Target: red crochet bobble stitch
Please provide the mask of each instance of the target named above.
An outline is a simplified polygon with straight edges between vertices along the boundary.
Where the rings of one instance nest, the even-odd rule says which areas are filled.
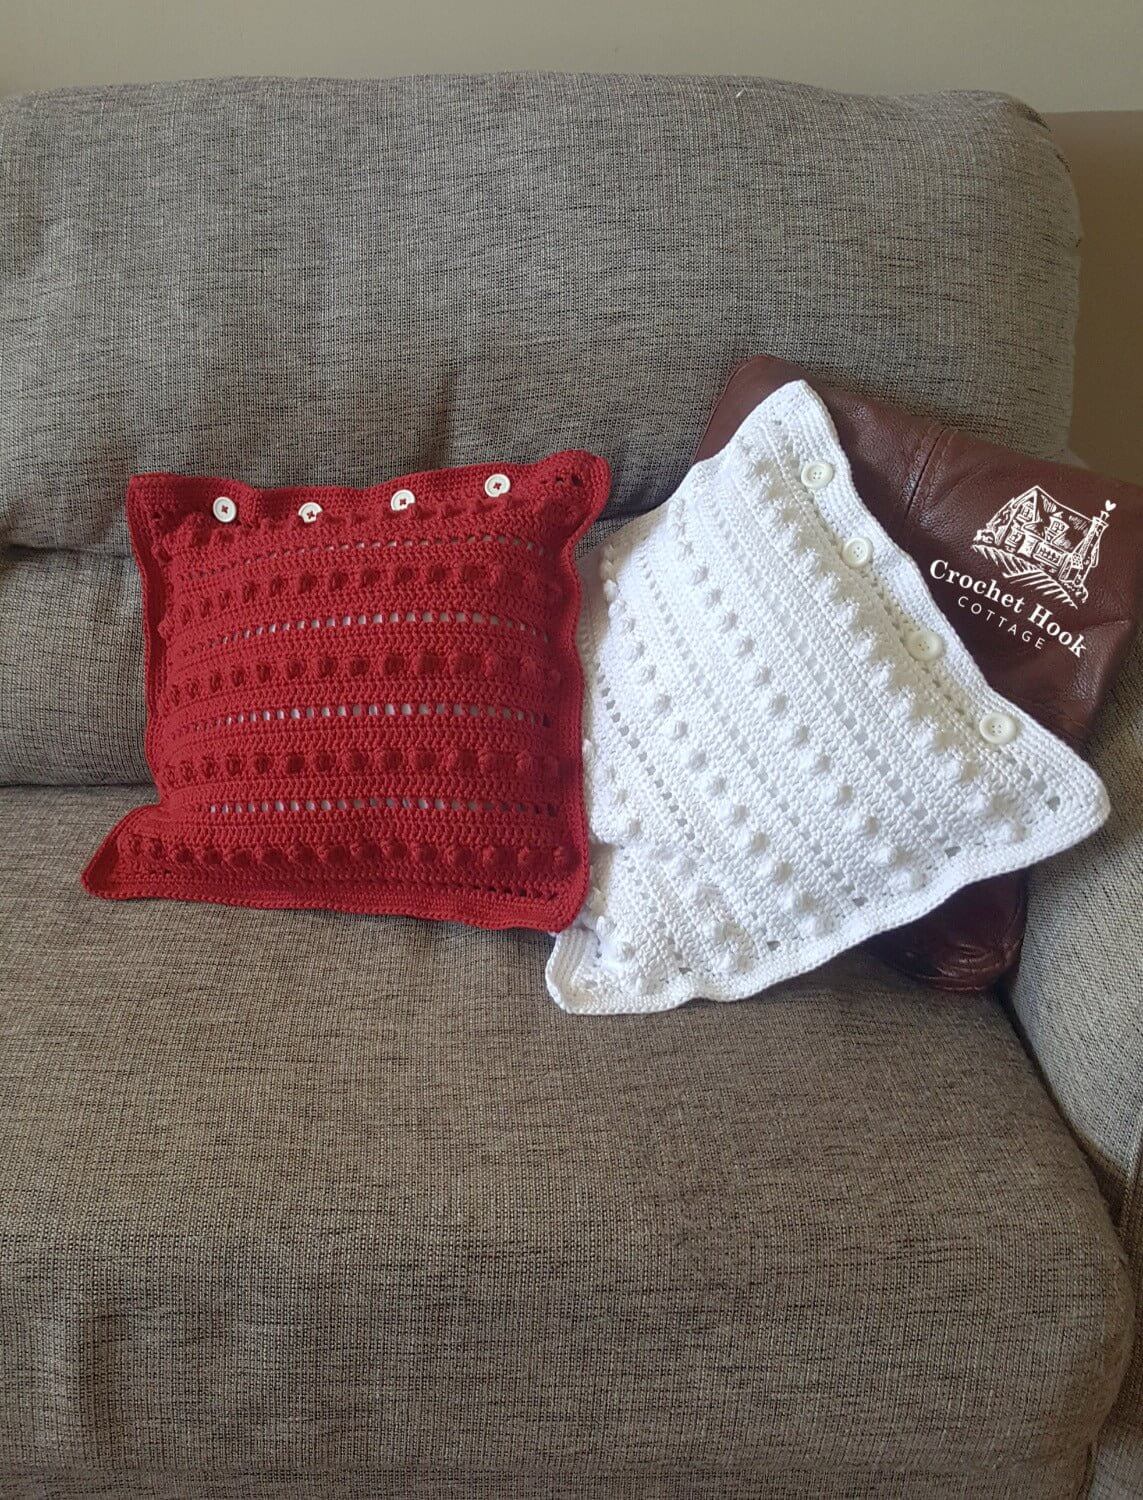
[[[412,475],[364,490],[318,487],[260,490],[233,479],[152,474],[132,478],[127,503],[132,542],[143,579],[148,724],[146,746],[160,801],[133,811],[110,833],[82,876],[88,891],[110,898],[154,896],[256,907],[312,907],[457,920],[489,928],[520,926],[555,932],[572,921],[585,896],[588,872],[581,752],[582,676],[574,639],[580,601],[573,546],[607,501],[610,471],[602,458],[566,451],[531,465],[483,465]]]

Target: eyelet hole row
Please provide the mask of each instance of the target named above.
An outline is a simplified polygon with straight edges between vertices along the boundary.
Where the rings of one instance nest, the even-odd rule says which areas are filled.
[[[514,802],[454,797],[396,795],[345,798],[283,798],[211,802],[206,809],[210,816],[360,811],[367,810],[438,811],[526,815],[550,819],[558,818],[558,808],[553,804]]]
[[[550,728],[552,721],[549,714],[503,705],[485,705],[441,702],[435,703],[368,703],[305,705],[245,710],[189,724],[188,731],[198,733],[209,732],[228,727],[288,722],[370,718],[409,719],[419,717],[466,719],[489,719],[521,723],[534,727]]]
[[[448,624],[452,623],[512,631],[529,636],[550,645],[549,633],[527,623],[495,614],[478,611],[420,610],[416,611],[361,612],[263,623],[224,633],[202,644],[204,649],[233,644],[238,641],[278,634],[341,628],[378,626],[388,624]]]
[[[540,558],[549,557],[550,550],[532,539],[505,533],[471,533],[429,536],[359,539],[348,541],[278,547],[247,555],[240,555],[211,567],[186,568],[184,576],[189,579],[209,578],[234,569],[287,557],[319,553],[332,554],[403,548],[492,544],[528,552]]]

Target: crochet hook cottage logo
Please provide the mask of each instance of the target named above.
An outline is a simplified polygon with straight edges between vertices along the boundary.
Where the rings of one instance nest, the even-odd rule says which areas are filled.
[[[1035,485],[1003,504],[974,536],[973,549],[991,560],[1007,578],[1073,609],[1088,597],[1087,578],[1099,560],[1100,541],[1116,502],[1105,501],[1103,512],[1091,517],[1064,505],[1039,486]]]
[[[972,549],[994,564],[1005,580],[1052,600],[1052,605],[1030,599],[1025,593],[1004,590],[995,578],[979,578],[958,570],[943,557],[930,564],[930,576],[960,589],[956,606],[986,620],[991,626],[1040,650],[1048,639],[1081,658],[1086,650],[1085,631],[1070,628],[1055,614],[1058,606],[1073,609],[1088,598],[1087,580],[1099,561],[1100,542],[1116,503],[1106,500],[1102,512],[1089,516],[1061,503],[1037,484],[1006,501],[974,535]]]

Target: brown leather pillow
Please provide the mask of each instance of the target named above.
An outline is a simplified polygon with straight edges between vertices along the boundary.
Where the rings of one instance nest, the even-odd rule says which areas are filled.
[[[728,382],[695,453],[696,462],[721,450],[746,415],[767,395],[790,380],[804,379],[820,394],[832,416],[860,495],[885,529],[921,565],[934,598],[997,691],[1019,704],[1075,748],[1083,745],[1143,612],[1143,488],[1005,449],[875,399],[830,386],[794,364],[763,355],[739,367]],[[994,878],[966,888],[922,920],[882,935],[868,945],[895,966],[940,988],[963,991],[991,984],[1013,967],[1019,956],[1026,913],[1026,883],[1017,875]]]

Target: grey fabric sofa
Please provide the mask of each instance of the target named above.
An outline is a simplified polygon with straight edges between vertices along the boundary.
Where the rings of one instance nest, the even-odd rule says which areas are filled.
[[[144,782],[138,586],[122,518],[126,476],[153,467],[237,474],[256,483],[372,480],[417,468],[586,445],[614,464],[616,514],[655,505],[676,485],[722,381],[737,361],[763,350],[1032,452],[1055,455],[1067,444],[1079,233],[1068,173],[1038,116],[1012,99],[975,93],[875,100],[752,79],[506,76],[362,82],[244,80],[33,95],[0,105],[0,1100],[0,1494],[208,1500],[296,1496],[1128,1496],[1143,1493],[1143,1362],[1130,1356],[1142,1251],[1143,979],[1138,935],[1143,692],[1136,655],[1094,750],[1116,805],[1106,832],[1037,876],[1026,959],[1011,995],[937,996],[858,954],[744,1004],[595,1022],[564,1015],[544,994],[545,938],[372,918],[92,900],[79,890],[80,867]]]

